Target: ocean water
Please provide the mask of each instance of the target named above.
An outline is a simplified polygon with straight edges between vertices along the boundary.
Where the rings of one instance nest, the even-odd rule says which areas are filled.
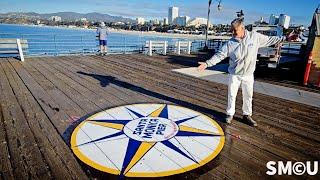
[[[24,25],[0,24],[0,38],[19,38],[27,40],[29,46],[27,51],[27,55],[56,55],[69,54],[88,53],[92,53],[97,52],[99,48],[95,30],[77,29],[66,28],[56,27],[44,27]],[[129,53],[141,51],[146,41],[151,40],[168,41],[168,44],[173,44],[179,40],[187,40],[180,38],[173,38],[154,36],[147,36],[140,34],[138,35],[110,32],[108,39],[108,51],[111,53]]]

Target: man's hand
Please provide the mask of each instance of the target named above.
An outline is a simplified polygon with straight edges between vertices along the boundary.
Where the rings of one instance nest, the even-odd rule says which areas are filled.
[[[198,67],[198,71],[202,72],[203,71],[208,67],[206,63],[204,62],[198,62],[199,66]]]

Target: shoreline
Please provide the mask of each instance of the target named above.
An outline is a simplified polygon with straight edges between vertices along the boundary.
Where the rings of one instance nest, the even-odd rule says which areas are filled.
[[[184,34],[170,33],[164,33],[152,31],[138,31],[126,30],[109,28],[110,33],[111,32],[125,34],[137,35],[144,36],[155,36],[160,37],[177,38],[193,39],[198,40],[205,40],[205,35]],[[230,37],[228,36],[222,36],[208,35],[208,39],[230,39]]]
[[[198,40],[205,40],[205,35],[186,34],[168,33],[164,33],[152,31],[140,31],[126,30],[120,29],[108,28],[108,30],[112,33],[126,34],[130,35],[147,36],[163,37],[170,38],[180,38]],[[75,27],[57,26],[40,25],[24,24],[14,24],[0,23],[0,25],[9,25],[26,26],[30,27],[49,28],[63,29],[70,30],[79,30],[90,31],[94,31],[97,29],[79,27]],[[228,36],[222,36],[208,35],[208,39],[230,39],[230,37]]]

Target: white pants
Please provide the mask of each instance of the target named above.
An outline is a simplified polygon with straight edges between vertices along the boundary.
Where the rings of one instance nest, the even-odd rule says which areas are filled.
[[[235,113],[235,110],[236,98],[238,90],[241,84],[242,89],[243,101],[242,112],[243,110],[243,115],[252,115],[252,101],[253,91],[254,77],[253,75],[245,76],[237,75],[233,75],[229,74],[228,93],[228,106],[226,110],[227,115],[231,115],[232,117]]]

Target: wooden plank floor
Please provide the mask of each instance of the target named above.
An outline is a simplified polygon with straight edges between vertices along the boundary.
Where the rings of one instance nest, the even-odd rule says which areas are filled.
[[[74,120],[100,110],[121,105],[146,102],[178,104],[206,114],[214,119],[221,120],[226,104],[227,86],[181,75],[170,70],[185,66],[174,62],[174,57],[166,56],[159,56],[149,57],[141,55],[110,55],[105,57],[91,56],[46,57],[27,58],[24,64],[14,59],[0,59],[0,179],[61,179],[116,178],[93,169],[80,162],[73,154],[69,146],[70,134],[74,127]],[[266,178],[266,162],[271,161],[312,161],[320,159],[320,109],[256,93],[253,100],[253,117],[260,125],[256,128],[252,128],[241,121],[241,92],[239,92],[236,109],[236,120],[229,126],[219,122],[226,134],[226,140],[224,148],[218,157],[213,162],[191,172],[164,179],[243,179]],[[297,178],[292,175],[285,178]],[[319,176],[307,177],[317,179]],[[233,137],[239,134],[241,138]]]

